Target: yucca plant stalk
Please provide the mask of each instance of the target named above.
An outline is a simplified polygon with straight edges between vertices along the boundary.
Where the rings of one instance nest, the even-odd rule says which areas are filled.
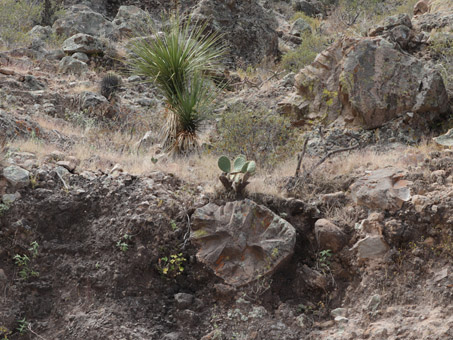
[[[134,45],[129,63],[132,73],[137,75],[144,76],[150,81],[154,83],[163,94],[167,105],[167,119],[162,131],[163,145],[170,151],[178,153],[187,153],[193,150],[197,144],[197,133],[204,118],[208,107],[214,98],[215,91],[209,87],[210,83],[209,77],[219,66],[219,60],[226,50],[220,45],[220,35],[205,34],[206,25],[193,22],[189,17],[182,21],[174,16],[162,32],[155,33],[151,39],[138,40]]]

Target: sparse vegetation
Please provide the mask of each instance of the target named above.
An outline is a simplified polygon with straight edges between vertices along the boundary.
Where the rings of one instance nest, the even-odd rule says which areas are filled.
[[[305,34],[301,37],[302,41],[299,47],[293,51],[287,53],[283,56],[281,64],[283,68],[287,70],[296,72],[308,65],[312,63],[315,59],[318,53],[319,53],[328,47],[331,41],[327,36],[321,34],[315,33],[313,34]]]
[[[27,280],[32,277],[38,277],[40,272],[35,271],[32,266],[30,257],[25,254],[21,255],[17,254],[13,257],[15,264],[19,267],[20,271],[19,270],[19,275],[23,280]],[[38,254],[39,244],[35,241],[30,244],[31,247],[28,249],[31,255],[32,259],[36,258]]]
[[[222,118],[217,127],[219,135],[218,140],[214,142],[214,152],[218,154],[224,154],[230,157],[238,155],[243,155],[248,159],[254,159],[260,167],[266,168],[270,168],[294,154],[298,145],[297,137],[297,133],[291,126],[289,119],[272,113],[263,108],[255,110],[251,110],[242,105],[237,105],[225,113]]]
[[[3,41],[7,46],[11,46],[15,44],[23,44],[29,41],[30,37],[26,34],[33,26],[39,22],[43,8],[42,4],[38,1],[34,0],[2,0],[0,3],[0,41]]]

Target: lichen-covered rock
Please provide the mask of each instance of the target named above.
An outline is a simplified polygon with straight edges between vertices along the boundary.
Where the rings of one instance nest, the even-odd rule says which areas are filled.
[[[87,54],[91,54],[102,53],[104,49],[104,47],[101,41],[95,37],[87,34],[79,33],[67,39],[63,43],[63,47],[64,52],[69,53],[75,53],[79,52]]]
[[[3,169],[3,176],[12,186],[16,188],[20,188],[28,186],[30,182],[30,175],[29,171],[15,165],[10,166]]]
[[[411,196],[409,187],[410,183],[409,181],[403,179],[405,175],[405,172],[394,168],[385,168],[383,169],[375,170],[360,178],[354,183],[351,186],[351,195],[355,203],[375,210],[387,210],[394,211],[400,209],[404,202],[410,200]]]
[[[212,203],[196,210],[192,217],[192,227],[190,239],[198,248],[197,258],[213,270],[216,275],[224,279],[226,283],[236,286],[244,285],[253,281],[261,276],[271,274],[286,260],[293,254],[296,238],[296,233],[294,227],[265,207],[259,205],[247,199],[242,201],[230,202],[223,206],[218,206]]]
[[[257,0],[241,1],[231,1],[201,0],[193,11],[193,20],[200,20],[207,23],[210,29],[223,35],[228,47],[233,63],[241,61],[247,64],[257,64],[265,57],[272,59],[278,58],[278,37],[276,31],[278,24],[274,16],[266,12]]]
[[[150,17],[148,13],[139,8],[135,6],[121,6],[113,22],[115,34],[118,38],[136,36],[143,32],[150,23]]]
[[[65,12],[64,16],[55,21],[53,25],[53,29],[58,35],[71,36],[80,33],[88,34],[94,36],[101,36],[110,37],[113,30],[113,24],[105,18],[101,14],[94,11],[86,5],[74,5]]]
[[[310,102],[309,112],[330,122],[336,121],[338,125],[353,124],[369,128],[376,128],[393,119],[402,113],[409,112],[415,113],[414,124],[422,123],[439,118],[448,111],[448,96],[441,75],[420,60],[407,54],[401,52],[391,43],[380,37],[375,38],[346,38],[338,41],[317,56],[313,63],[300,71],[296,77],[296,86],[298,95]]]
[[[86,63],[76,59],[70,56],[65,56],[59,63],[58,70],[60,73],[69,74],[80,75],[88,71],[88,66]]]

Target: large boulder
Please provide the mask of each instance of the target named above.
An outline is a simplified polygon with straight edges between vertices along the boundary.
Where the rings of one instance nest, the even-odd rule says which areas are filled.
[[[87,34],[79,33],[67,39],[63,43],[63,47],[64,52],[69,53],[75,53],[79,52],[87,54],[87,55],[92,54],[102,53],[104,49],[102,42],[97,38]]]
[[[278,36],[276,31],[278,24],[274,16],[269,13],[261,6],[257,0],[240,1],[212,0],[201,0],[193,11],[193,20],[200,20],[207,23],[210,29],[216,32],[224,35],[224,39],[229,49],[232,64],[239,61],[246,64],[256,64],[262,61],[264,57],[274,59],[278,57]]]
[[[415,114],[414,122],[422,122],[429,121],[439,118],[448,111],[448,95],[440,73],[429,66],[424,62],[401,51],[392,43],[381,37],[368,38],[348,38],[340,39],[327,49],[319,54],[313,63],[300,71],[296,77],[297,94],[301,96],[309,107],[308,111],[314,116],[309,118],[327,119],[327,123],[335,121],[340,125],[352,124],[368,128],[374,128],[379,127],[403,113],[410,112]]]
[[[197,256],[198,260],[210,267],[216,275],[224,279],[226,283],[236,286],[244,285],[257,279],[261,276],[273,273],[279,266],[293,254],[296,238],[296,233],[294,227],[265,207],[257,204],[247,199],[242,201],[230,202],[223,206],[211,203],[195,211],[192,217],[192,221],[190,239],[198,248]]]
[[[105,18],[99,13],[95,12],[90,8],[84,5],[76,5],[69,8],[62,17],[55,21],[53,28],[58,35],[68,36],[67,37],[80,33],[88,34],[94,36],[100,36],[111,37],[113,30],[113,24]]]

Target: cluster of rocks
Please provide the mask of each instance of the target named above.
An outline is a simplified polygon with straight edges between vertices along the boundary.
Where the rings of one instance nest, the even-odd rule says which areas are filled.
[[[280,102],[280,112],[291,116],[295,124],[309,120],[323,120],[336,126],[355,125],[370,129],[382,126],[400,116],[406,115],[410,118],[412,126],[426,126],[427,122],[441,121],[450,110],[449,97],[441,75],[433,65],[413,55],[415,51],[425,48],[429,44],[430,30],[419,24],[424,17],[435,13],[426,13],[416,17],[412,20],[407,14],[403,14],[386,18],[381,24],[371,30],[366,38],[342,38],[318,55],[314,62],[300,71],[295,78],[296,91]]]

